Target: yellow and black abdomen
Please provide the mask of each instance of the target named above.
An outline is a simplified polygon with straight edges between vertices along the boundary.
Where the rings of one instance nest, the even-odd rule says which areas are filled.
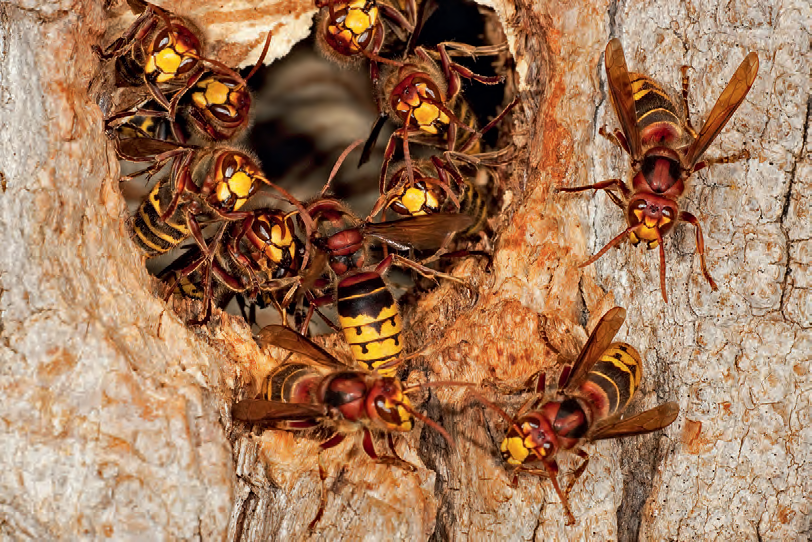
[[[683,133],[683,123],[681,114],[673,100],[661,86],[651,78],[640,74],[630,73],[631,84],[640,133],[644,143],[656,143],[679,142]]]
[[[169,120],[164,118],[154,116],[142,115],[134,115],[116,127],[119,139],[144,138],[149,138],[169,141],[173,140],[172,126]],[[156,102],[150,101],[142,107],[157,109],[160,107]]]
[[[462,149],[467,144],[478,128],[478,122],[476,114],[467,101],[458,96],[451,106],[452,111],[461,123],[474,131],[468,131],[463,128],[458,126],[456,136],[454,143],[454,150]],[[465,154],[477,154],[481,152],[481,141],[479,140],[472,144],[472,147],[465,150]]]
[[[175,293],[185,298],[201,301],[205,300],[204,286],[202,283],[202,278],[198,270],[186,275],[182,274],[179,269],[174,269],[164,270],[159,277],[166,283],[171,284],[175,284]]]
[[[625,343],[613,343],[603,353],[588,374],[586,381],[580,387],[581,391],[588,396],[588,403],[592,410],[593,422],[606,417],[622,412],[631,400],[642,378],[642,363],[639,353],[631,346]]]
[[[380,366],[390,360],[399,357],[403,349],[401,338],[402,322],[397,302],[379,273],[367,272],[353,275],[342,280],[338,285],[337,291],[339,321],[347,341],[351,347],[353,358],[369,370],[375,370]],[[391,376],[395,370],[380,371],[385,376]]]
[[[302,363],[291,362],[283,364],[273,369],[264,380],[260,391],[262,398],[269,400],[290,403],[313,403],[313,394],[318,384],[322,379],[321,373],[312,366]]]
[[[463,237],[468,237],[475,236],[481,231],[485,229],[492,202],[492,198],[486,193],[484,189],[476,185],[473,177],[466,176],[464,180],[465,184],[460,199],[460,212],[474,218],[474,223],[459,234]]]
[[[214,306],[225,307],[238,290],[221,280],[222,268],[219,263],[223,253],[227,252],[224,246],[216,246],[216,258],[212,261],[206,262],[202,252],[197,244],[192,244],[178,257],[158,274],[158,278],[174,288],[173,293],[182,297],[206,302],[206,288],[204,272],[207,266],[211,266],[211,272],[209,276],[209,299]]]
[[[263,381],[260,391],[260,398],[267,400],[282,403],[305,404],[314,404],[320,402],[316,396],[324,379],[323,375],[311,365],[295,362],[289,362],[281,365],[273,369]],[[277,419],[270,424],[277,428],[290,430],[311,428],[320,425],[321,421],[306,416],[300,417],[296,416],[292,419]]]
[[[161,216],[170,203],[174,194],[173,185],[169,176],[159,180],[141,204],[132,220],[133,238],[135,242],[148,258],[154,257],[165,253],[177,246],[185,239],[190,236],[190,231],[186,221],[183,206],[178,206],[173,213],[166,220],[162,220]]]

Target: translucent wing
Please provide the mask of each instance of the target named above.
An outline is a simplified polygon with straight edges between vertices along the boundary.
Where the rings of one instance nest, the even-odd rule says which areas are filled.
[[[306,270],[300,273],[301,280],[301,284],[300,288],[303,290],[308,290],[312,288],[325,271],[329,260],[329,256],[321,250],[314,252],[307,266]]]
[[[298,403],[289,403],[256,399],[246,399],[238,403],[233,407],[232,414],[233,419],[249,422],[269,422],[291,420],[302,420],[327,416],[327,406]]]
[[[143,0],[126,0],[129,6],[134,14],[139,14],[143,12],[149,5],[148,3]]]
[[[704,124],[697,138],[691,145],[686,153],[687,166],[692,168],[701,157],[743,101],[752,85],[758,72],[759,62],[756,53],[750,52],[741,63],[728,84],[716,102],[707,120]]]
[[[676,419],[679,413],[679,405],[674,402],[669,402],[626,419],[619,419],[608,420],[604,423],[599,423],[593,430],[589,438],[593,440],[622,437],[649,433],[667,427]]]
[[[642,159],[642,146],[633,94],[629,75],[622,47],[618,39],[614,38],[608,43],[605,53],[605,65],[608,83],[613,106],[628,144],[630,153],[634,160]]]
[[[450,234],[470,227],[475,220],[469,215],[457,213],[437,213],[434,214],[378,223],[367,223],[364,227],[364,234],[403,250],[412,248],[418,250],[439,248]]]
[[[302,335],[285,326],[277,325],[270,325],[263,328],[259,333],[259,342],[260,346],[276,346],[297,353],[302,354],[321,366],[336,370],[347,370],[352,368],[337,359],[329,353]]]
[[[620,307],[614,307],[604,314],[594,329],[573,365],[564,387],[564,391],[572,391],[578,388],[602,353],[607,349],[625,319],[626,311]]]
[[[116,150],[120,156],[123,156],[132,161],[146,161],[152,159],[165,152],[181,149],[186,147],[170,141],[145,137],[127,138],[115,139]]]

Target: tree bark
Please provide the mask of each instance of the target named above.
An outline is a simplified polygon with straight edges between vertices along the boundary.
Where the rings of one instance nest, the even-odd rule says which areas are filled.
[[[497,451],[506,424],[459,389],[426,391],[415,403],[453,435],[455,449],[424,424],[398,441],[398,454],[419,467],[414,473],[370,461],[353,439],[318,456],[318,442],[280,431],[251,434],[231,424],[230,407],[278,359],[280,352],[260,352],[241,319],[219,314],[207,328],[192,330],[156,296],[158,289],[128,237],[127,211],[118,188],[118,163],[101,130],[101,112],[86,93],[98,63],[89,46],[108,42],[123,6],[106,13],[101,2],[27,0],[0,4],[0,331],[0,534],[13,539],[138,538],[260,540],[320,539],[501,540],[510,539],[809,540],[812,485],[812,338],[810,101],[810,6],[806,1],[696,4],[673,1],[654,3],[493,1],[516,61],[515,84],[522,99],[512,128],[517,155],[495,241],[493,270],[472,259],[458,264],[454,273],[477,286],[476,293],[445,283],[406,310],[409,352],[428,345],[410,368],[409,382],[449,379],[515,385],[541,369],[559,370],[559,354],[575,350],[597,320],[612,305],[624,306],[629,316],[618,337],[636,346],[644,358],[644,378],[637,411],[671,400],[680,402],[681,416],[668,429],[651,435],[589,445],[590,463],[569,497],[576,524],[569,528],[549,480],[520,475],[516,488]],[[618,126],[608,98],[601,54],[611,36],[621,38],[629,67],[678,89],[680,65],[691,65],[693,123],[699,127],[747,51],[757,51],[761,67],[752,91],[708,152],[712,157],[749,149],[750,160],[712,167],[693,176],[682,201],[703,225],[709,267],[720,287],[713,293],[701,277],[691,225],[681,225],[665,242],[670,304],[660,299],[657,255],[623,244],[586,269],[576,267],[625,227],[622,214],[605,195],[556,194],[553,187],[581,185],[629,175],[628,157],[597,134],[601,125]],[[214,8],[185,0],[162,5],[196,18],[221,62],[246,65],[256,59],[268,29],[274,32],[270,63],[307,34],[312,12],[310,1],[220,2]],[[313,534],[307,532],[320,501],[319,461],[327,474],[327,507]],[[524,396],[490,394],[512,414]],[[565,459],[563,480],[578,463]]]

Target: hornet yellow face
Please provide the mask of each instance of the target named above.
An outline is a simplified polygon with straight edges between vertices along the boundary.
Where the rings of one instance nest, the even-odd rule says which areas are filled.
[[[288,263],[294,261],[296,248],[292,222],[283,215],[275,215],[270,212],[259,214],[255,219],[253,230],[257,237],[263,244],[263,252],[269,260],[277,264]]]
[[[391,107],[404,123],[408,117],[410,125],[430,134],[435,135],[446,129],[451,122],[449,116],[437,105],[443,103],[443,98],[438,87],[426,73],[417,72],[407,76],[394,88],[391,98]]]
[[[632,244],[636,245],[642,241],[646,241],[649,249],[656,248],[664,235],[673,228],[678,212],[673,201],[648,194],[644,195],[630,202],[628,214],[629,225],[636,227],[628,233]]]
[[[556,448],[552,429],[546,419],[538,412],[532,412],[517,421],[518,431],[516,427],[512,427],[501,444],[500,448],[503,458],[509,465],[518,466],[530,461],[536,461],[550,458],[554,455]]]
[[[164,29],[159,32],[150,45],[147,52],[147,59],[144,68],[144,72],[149,79],[157,83],[165,83],[189,72],[198,64],[201,46],[197,37],[187,28],[174,22],[172,26]]]
[[[199,130],[214,140],[227,140],[233,137],[248,124],[250,119],[251,99],[250,92],[244,80],[239,80],[231,76],[216,73],[202,79],[195,84],[190,93],[193,107],[189,114]]]
[[[412,407],[409,399],[404,394],[399,380],[392,377],[385,377],[377,380],[370,390],[368,397],[368,403],[367,407],[371,419],[382,421],[388,431],[410,431],[414,425],[414,418],[408,410]]]
[[[439,212],[442,201],[444,195],[439,190],[435,190],[422,179],[415,182],[413,186],[404,186],[392,201],[390,205],[391,209],[401,215],[416,216],[422,216]],[[432,178],[428,181],[434,181]]]
[[[262,171],[248,156],[236,151],[224,151],[217,157],[215,169],[215,184],[212,196],[208,202],[219,212],[231,212],[238,211],[253,194],[258,190],[261,183],[268,183]]]
[[[346,3],[335,3],[325,8],[324,39],[337,53],[347,56],[356,55],[366,50],[375,37],[376,32],[380,31],[378,7],[371,0],[354,0]]]

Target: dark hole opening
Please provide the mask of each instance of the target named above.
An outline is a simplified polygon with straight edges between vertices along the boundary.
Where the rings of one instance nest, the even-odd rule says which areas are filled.
[[[288,55],[260,69],[250,82],[255,98],[255,119],[248,141],[270,179],[293,191],[304,200],[318,193],[341,152],[354,140],[367,138],[378,115],[367,63],[346,67],[335,64],[317,50],[313,33],[309,37],[296,45]],[[446,40],[476,46],[495,45],[485,34],[494,35],[486,27],[501,29],[497,16],[489,9],[467,0],[442,0],[426,21],[419,34],[417,45],[431,48]],[[377,189],[382,153],[390,134],[397,126],[388,119],[369,163],[357,169],[359,149],[343,164],[331,188],[336,197],[347,200],[350,206],[363,217],[378,196]],[[486,125],[506,104],[504,83],[488,85],[462,78],[462,95],[474,111],[480,127]],[[496,66],[497,57],[483,55],[476,58],[457,56],[453,60],[480,75],[489,76],[504,74],[510,66]],[[505,122],[483,135],[484,147],[494,149],[505,124]],[[394,161],[402,158],[402,152],[398,149]],[[241,74],[246,76],[252,67],[246,67]]]

